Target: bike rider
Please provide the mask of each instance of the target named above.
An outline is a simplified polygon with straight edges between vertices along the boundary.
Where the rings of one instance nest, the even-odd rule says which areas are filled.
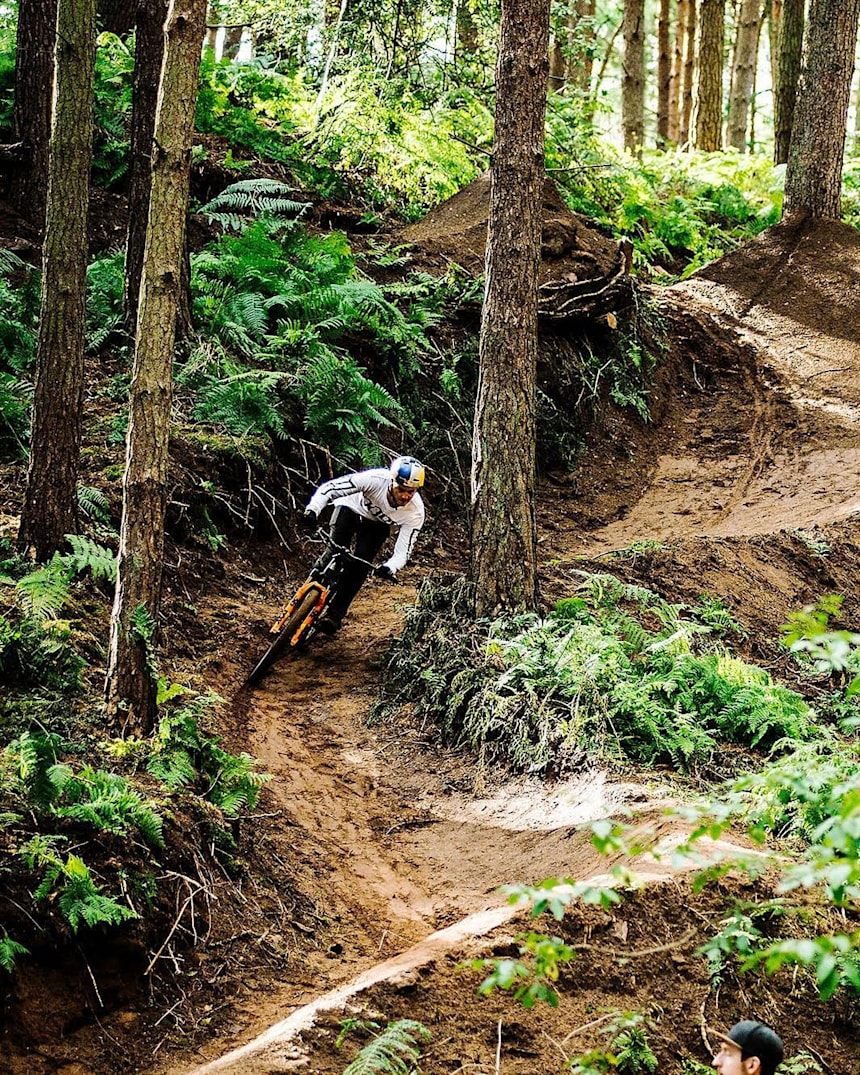
[[[418,490],[424,486],[425,470],[422,464],[409,455],[394,458],[389,468],[376,468],[343,476],[323,483],[312,496],[302,517],[304,524],[311,529],[317,528],[321,512],[330,504],[334,505],[329,532],[333,542],[348,549],[355,540],[354,555],[361,560],[349,559],[336,593],[325,615],[319,622],[319,629],[333,635],[338,630],[351,603],[371,570],[370,563],[383,545],[393,526],[400,527],[392,556],[374,572],[380,577],[394,580],[398,571],[406,564],[425,518],[424,504]]]

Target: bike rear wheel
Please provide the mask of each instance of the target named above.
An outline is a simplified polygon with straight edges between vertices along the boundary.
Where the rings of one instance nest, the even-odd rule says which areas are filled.
[[[304,633],[293,642],[296,633],[318,603],[322,591],[313,585],[306,593],[285,624],[245,681],[246,686],[251,686],[259,681],[286,649],[299,647],[304,637]]]

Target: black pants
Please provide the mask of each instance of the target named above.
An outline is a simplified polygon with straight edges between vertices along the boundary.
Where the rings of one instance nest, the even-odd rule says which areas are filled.
[[[391,528],[386,524],[368,519],[345,507],[338,507],[333,512],[330,525],[330,532],[333,542],[347,548],[352,548],[356,557],[371,563],[389,535]],[[335,596],[330,606],[330,614],[340,619],[344,617],[350,605],[370,572],[370,565],[350,560],[345,568]]]

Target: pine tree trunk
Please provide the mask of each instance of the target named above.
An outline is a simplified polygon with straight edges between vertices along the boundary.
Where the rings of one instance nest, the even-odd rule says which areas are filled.
[[[48,180],[48,164],[54,76],[54,59],[57,19],[57,0],[19,0],[15,58],[15,88],[13,122],[15,140],[24,144],[26,151],[26,160],[11,170],[7,191],[8,200],[19,214],[42,232],[44,228]]]
[[[696,43],[698,19],[697,0],[688,0],[685,6],[686,20],[684,38],[684,56],[679,113],[679,145],[687,145],[691,140],[693,103],[696,72]]]
[[[151,193],[129,409],[129,423],[116,596],[113,610],[106,691],[108,716],[124,730],[147,736],[156,718],[156,678],[152,663],[150,632],[158,622],[163,560],[164,522],[166,512],[168,453],[175,330],[184,252],[191,146],[207,0],[192,0],[180,8],[172,1],[165,26],[166,38],[156,114]]]
[[[143,263],[150,194],[153,140],[157,99],[164,47],[164,28],[168,7],[167,0],[140,0],[137,11],[130,147],[129,192],[129,216],[124,277],[124,309],[129,333],[136,333],[138,303]]]
[[[723,95],[722,86],[724,41],[725,35],[724,14],[725,0],[701,0],[697,38],[698,76],[694,93],[693,116],[694,141],[697,149],[710,152],[722,149],[722,107]]]
[[[623,36],[624,44],[624,58],[622,80],[622,123],[624,148],[636,154],[642,147],[644,139],[644,79],[645,9],[644,0],[624,0]]]
[[[668,107],[668,142],[673,145],[679,144],[680,136],[680,117],[684,62],[684,47],[686,31],[687,9],[691,0],[677,0],[676,11],[675,33],[671,53],[671,65]]]
[[[816,219],[840,219],[841,212],[842,169],[850,91],[855,58],[860,0],[813,0],[809,14],[808,41],[804,66],[800,77],[785,182],[784,215],[802,212]]]
[[[544,135],[548,64],[549,0],[503,0],[497,62],[495,127],[484,302],[479,345],[480,372],[474,424],[472,483],[472,577],[475,589],[475,613],[480,617],[515,609],[537,610],[538,598],[534,504],[535,482],[535,416],[537,341],[537,292],[545,176]]]
[[[798,81],[800,76],[805,17],[805,0],[784,0],[782,11],[777,59],[777,79],[774,96],[774,163],[783,164],[788,161],[792,129],[796,104]]]
[[[65,544],[65,536],[77,528],[77,484],[81,439],[87,255],[87,217],[92,149],[93,76],[95,55],[95,0],[60,0],[57,13],[56,86],[51,132],[41,301],[29,469],[18,537],[18,549],[42,562]]]
[[[749,118],[757,59],[760,24],[760,0],[741,0],[733,58],[726,141],[728,145],[742,152],[746,152],[748,145]]]
[[[671,8],[671,0],[660,0],[657,37],[658,43],[657,88],[658,99],[657,108],[657,145],[664,148],[670,143],[670,103],[672,83]]]

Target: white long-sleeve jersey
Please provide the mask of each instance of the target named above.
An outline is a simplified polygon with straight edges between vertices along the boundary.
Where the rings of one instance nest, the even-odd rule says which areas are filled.
[[[332,504],[336,507],[345,507],[366,518],[400,528],[392,555],[385,564],[394,574],[406,564],[425,518],[425,509],[419,492],[404,507],[392,507],[387,496],[391,481],[390,472],[385,468],[377,468],[336,478],[322,484],[315,492],[309,501],[308,508],[319,515],[327,505]]]

